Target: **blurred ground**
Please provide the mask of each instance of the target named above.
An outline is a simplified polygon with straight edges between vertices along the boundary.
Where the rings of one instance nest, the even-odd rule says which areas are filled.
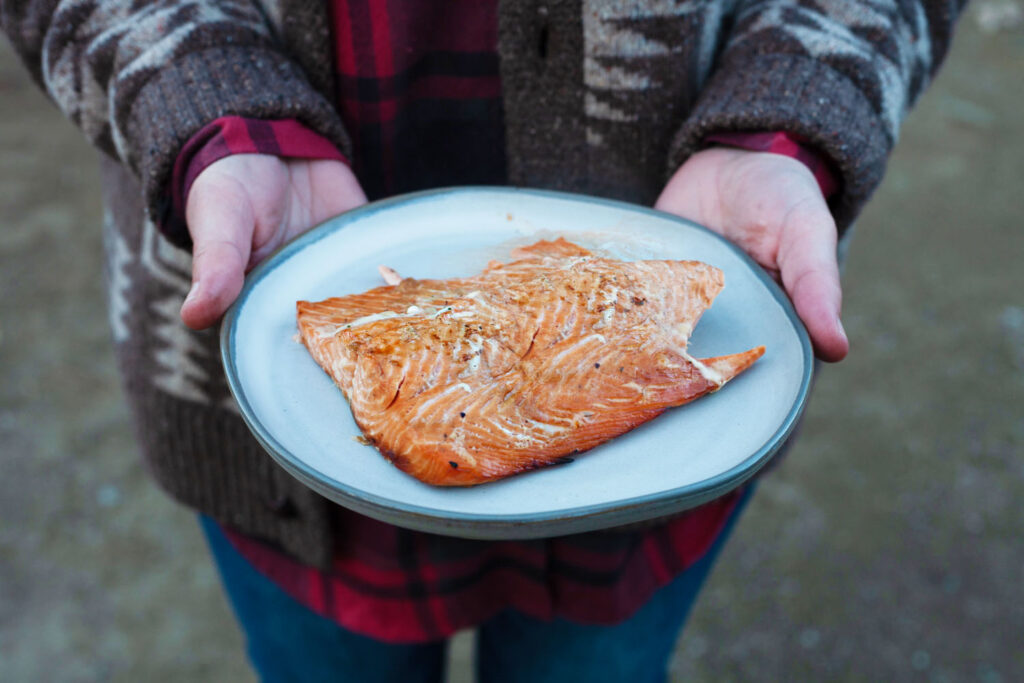
[[[822,371],[801,440],[782,468],[764,481],[701,600],[673,661],[674,680],[904,680],[1009,682],[1024,680],[1024,457],[1024,115],[1024,28],[984,32],[978,26],[998,28],[981,4],[963,22],[947,66],[908,121],[883,188],[860,221],[847,272],[845,318],[854,349],[848,361]],[[4,41],[0,41],[0,617],[0,681],[251,681],[241,642],[191,514],[171,504],[148,482],[137,461],[110,350],[100,263],[99,194],[93,152],[31,84]],[[452,681],[468,681],[466,637],[457,645]]]

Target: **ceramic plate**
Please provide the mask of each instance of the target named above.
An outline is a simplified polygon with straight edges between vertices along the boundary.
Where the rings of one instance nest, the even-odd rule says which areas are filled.
[[[342,505],[375,518],[409,528],[469,538],[533,538],[581,532],[644,520],[690,508],[736,488],[762,468],[786,439],[803,408],[813,367],[810,341],[782,290],[739,249],[697,224],[634,205],[562,193],[506,188],[458,188],[406,195],[367,205],[324,223],[280,250],[251,272],[238,299],[225,318],[220,339],[228,381],[247,424],[272,457],[306,485]],[[382,284],[376,266],[386,264],[405,276],[443,278],[476,274],[492,259],[506,260],[512,247],[561,236],[602,254],[629,260],[644,258],[700,259],[724,270],[726,287],[696,327],[688,350],[696,357],[724,355],[764,344],[768,351],[752,368],[712,395],[668,412],[637,429],[577,457],[571,465],[539,470],[473,488],[433,488],[401,472],[371,447],[357,442],[358,431],[343,395],[296,339],[295,302],[360,292]]]

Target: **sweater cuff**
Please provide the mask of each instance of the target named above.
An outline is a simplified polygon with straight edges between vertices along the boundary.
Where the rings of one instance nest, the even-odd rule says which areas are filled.
[[[841,233],[848,227],[881,181],[892,142],[883,131],[880,119],[867,99],[850,80],[821,62],[801,55],[748,53],[741,58],[728,59],[716,70],[688,118],[677,134],[670,148],[668,172],[673,172],[691,155],[702,148],[711,135],[731,131],[784,131],[795,135],[829,159],[838,173],[841,189],[829,202]]]
[[[119,129],[124,131],[125,139],[118,142],[128,163],[140,178],[149,217],[158,225],[164,224],[171,209],[171,193],[167,191],[174,164],[185,143],[210,122],[226,116],[239,116],[257,119],[294,119],[328,139],[345,154],[350,151],[350,140],[334,107],[309,84],[299,67],[280,53],[270,49],[249,46],[209,48],[180,56],[172,65],[153,74],[139,92]]]
[[[169,185],[170,209],[159,226],[162,233],[175,245],[189,247],[191,242],[187,226],[185,210],[188,193],[194,181],[203,170],[218,160],[234,154],[267,154],[280,157],[348,161],[331,141],[306,127],[296,120],[264,120],[230,116],[220,118],[205,126],[186,143],[175,161]]]
[[[783,132],[722,132],[708,136],[705,141],[705,146],[722,145],[752,151],[768,152],[792,158],[804,164],[813,175],[823,196],[827,199],[834,195],[838,188],[836,176],[827,159],[806,145],[806,141],[799,136]]]

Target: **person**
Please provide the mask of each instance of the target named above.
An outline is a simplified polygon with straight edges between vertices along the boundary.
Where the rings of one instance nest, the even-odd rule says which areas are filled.
[[[751,493],[748,487],[678,516],[631,527],[535,541],[468,541],[395,528],[332,505],[279,469],[244,428],[221,371],[214,326],[240,290],[245,272],[278,246],[331,216],[385,196],[446,184],[510,184],[571,191],[647,204],[702,223],[735,242],[781,282],[823,361],[839,361],[850,349],[842,324],[837,247],[882,177],[902,119],[946,55],[960,0],[739,0],[730,3],[645,0],[332,0],[326,3],[171,0],[159,3],[12,1],[2,7],[3,29],[39,84],[101,151],[112,331],[144,455],[155,480],[172,496],[197,511],[246,637],[252,662],[264,680],[439,680],[445,640],[461,628],[479,627],[477,669],[482,681],[660,680],[679,631],[717,552]]]

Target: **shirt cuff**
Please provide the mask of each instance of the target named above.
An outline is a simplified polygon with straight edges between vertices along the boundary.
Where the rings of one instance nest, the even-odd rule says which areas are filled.
[[[186,142],[175,161],[169,190],[171,209],[160,229],[174,244],[191,245],[185,215],[185,209],[188,193],[197,176],[215,161],[234,154],[267,154],[289,158],[336,160],[348,163],[346,158],[331,141],[292,119],[268,120],[231,116],[216,119],[204,127]]]
[[[793,158],[805,164],[814,176],[824,197],[828,199],[837,192],[839,185],[836,175],[829,162],[825,157],[806,145],[804,139],[800,136],[785,132],[722,132],[709,135],[705,138],[705,145],[719,144],[742,149],[775,153]]]

